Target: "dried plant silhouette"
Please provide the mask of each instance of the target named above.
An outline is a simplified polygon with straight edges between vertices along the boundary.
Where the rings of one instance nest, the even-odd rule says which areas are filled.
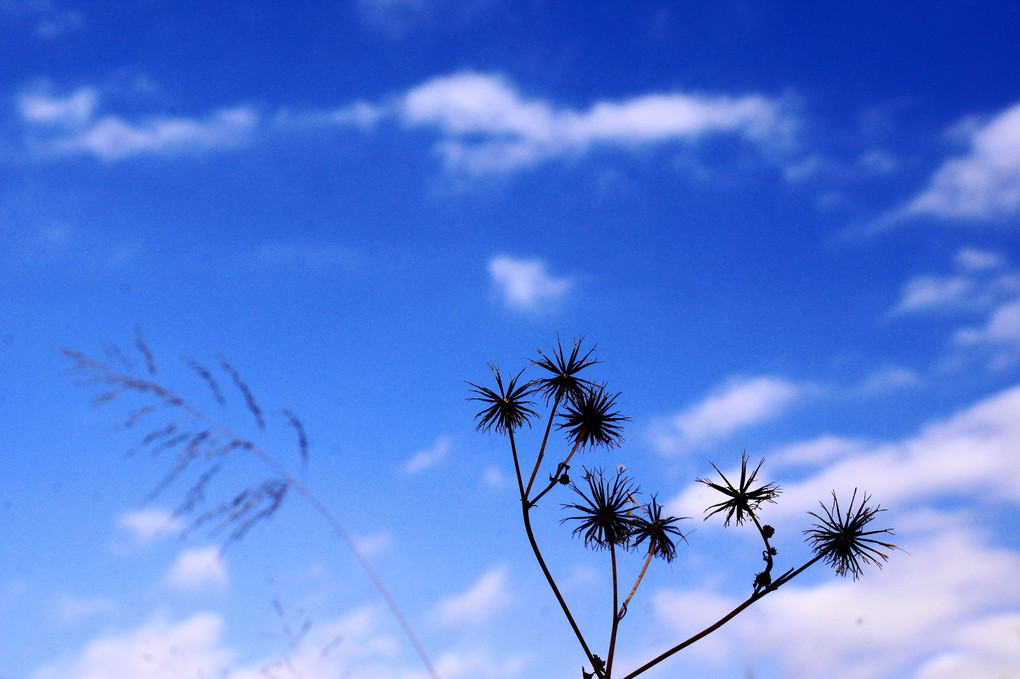
[[[712,462],[719,479],[695,479],[723,497],[705,510],[707,519],[722,514],[724,525],[752,523],[762,539],[764,568],[750,579],[749,597],[712,624],[624,675],[614,673],[618,630],[652,560],[674,561],[678,543],[687,540],[677,524],[687,517],[664,516],[655,495],[642,504],[640,487],[619,466],[611,474],[603,467],[584,468],[581,484],[569,477],[570,463],[578,452],[622,445],[623,424],[629,420],[615,409],[619,394],[610,393],[605,385],[580,374],[598,363],[593,348],[582,350],[583,337],[575,340],[567,353],[560,342],[547,353],[540,351],[530,363],[542,376],[524,382],[524,369],[507,379],[495,364],[489,365],[496,386],[486,387],[469,382],[473,399],[485,406],[476,414],[477,430],[507,436],[519,490],[523,524],[532,552],[582,650],[591,672],[582,666],[582,678],[632,679],[716,630],[760,599],[775,591],[820,560],[832,566],[838,575],[859,578],[865,565],[882,566],[896,546],[877,537],[892,534],[891,529],[869,529],[870,524],[883,509],[870,503],[870,495],[854,493],[844,511],[833,491],[831,508],[822,503],[822,511],[809,513],[817,522],[803,533],[813,551],[813,558],[774,577],[773,570],[778,551],[771,542],[776,530],[759,519],[764,504],[775,503],[782,490],[777,484],[758,480],[764,460],[751,467],[746,453],[741,455],[739,481],[735,484]],[[562,506],[570,513],[560,521],[568,523],[587,548],[608,553],[612,587],[610,637],[604,647],[595,647],[582,631],[543,556],[532,527],[532,514],[539,500],[561,485],[572,491]],[[546,407],[544,434],[532,464],[523,458],[514,434],[539,417],[539,399]],[[535,485],[547,453],[554,448],[548,440],[554,424],[566,434],[566,443],[546,481]],[[620,603],[622,576],[618,559],[628,552],[636,552],[644,561],[625,599]]]
[[[69,371],[79,386],[102,389],[91,403],[100,406],[119,401],[131,401],[130,410],[116,428],[121,431],[140,431],[137,443],[128,450],[129,456],[146,451],[153,457],[175,454],[169,469],[146,499],[154,499],[187,474],[190,482],[174,512],[176,518],[191,517],[184,534],[205,526],[216,534],[225,535],[221,550],[246,536],[254,527],[271,519],[289,494],[295,493],[304,499],[325,521],[350,550],[394,616],[432,679],[439,679],[432,662],[397,603],[359,547],[329,508],[322,504],[286,466],[257,443],[224,424],[223,420],[198,408],[158,379],[156,358],[141,333],[137,331],[134,344],[145,365],[141,376],[126,355],[116,346],[107,347],[105,360],[97,360],[77,351],[62,348],[61,353],[73,363]],[[182,356],[182,361],[204,384],[222,412],[229,402],[219,380],[228,377],[260,433],[267,429],[266,414],[234,365],[218,355],[216,372],[189,356]],[[243,487],[219,502],[213,501],[214,482],[229,464],[240,462],[239,458],[258,461],[269,474],[262,482]],[[275,413],[294,431],[302,470],[309,461],[308,439],[301,420],[287,409]],[[290,640],[297,644],[299,635]]]

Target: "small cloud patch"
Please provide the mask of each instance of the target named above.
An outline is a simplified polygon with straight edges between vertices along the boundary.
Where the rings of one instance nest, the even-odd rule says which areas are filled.
[[[488,271],[491,279],[504,303],[510,308],[520,311],[537,311],[561,300],[573,287],[573,281],[566,277],[558,277],[551,274],[545,262],[540,259],[519,259],[504,255],[492,257],[488,265]]]

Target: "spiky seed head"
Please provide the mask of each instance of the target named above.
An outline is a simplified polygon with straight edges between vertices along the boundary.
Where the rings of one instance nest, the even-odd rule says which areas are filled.
[[[489,366],[497,383],[495,390],[468,382],[476,396],[469,397],[469,400],[481,401],[485,406],[475,417],[477,421],[476,429],[485,432],[495,429],[496,433],[505,434],[515,431],[525,425],[530,426],[530,419],[538,414],[532,407],[535,403],[527,398],[532,392],[529,384],[517,385],[523,370],[508,380],[505,385],[498,366],[490,362]]]
[[[598,446],[612,447],[619,446],[623,440],[622,434],[623,430],[622,423],[631,420],[614,409],[619,393],[613,394],[607,393],[605,384],[585,386],[581,398],[572,400],[560,417],[558,428],[566,430],[570,441],[578,443],[582,449]]]
[[[581,503],[563,504],[564,508],[576,510],[578,514],[564,518],[561,522],[576,521],[577,525],[573,532],[575,536],[582,535],[586,546],[597,550],[608,549],[612,546],[628,547],[632,532],[635,526],[635,520],[630,511],[631,498],[639,492],[637,487],[630,478],[617,473],[611,477],[607,476],[603,468],[585,472],[586,490],[573,485],[573,489],[581,498]]]
[[[676,555],[676,538],[686,541],[686,537],[674,524],[689,517],[662,516],[662,506],[657,503],[657,498],[653,495],[650,502],[644,506],[644,513],[635,519],[632,535],[635,548],[645,541],[649,540],[649,548],[653,550],[653,556],[660,558],[668,562],[672,562]]]
[[[866,530],[868,525],[883,510],[879,505],[872,506],[868,504],[871,498],[867,493],[863,493],[860,503],[855,506],[857,489],[855,489],[845,512],[841,511],[835,492],[832,493],[832,504],[830,508],[820,503],[823,513],[809,512],[818,522],[804,532],[815,554],[821,557],[843,577],[849,574],[856,580],[861,575],[864,564],[877,565],[880,569],[889,557],[888,552],[899,548],[894,544],[879,540],[870,536],[893,533],[892,529]]]
[[[781,490],[779,486],[773,483],[766,483],[755,486],[757,474],[764,461],[763,458],[749,475],[747,469],[748,459],[745,451],[741,456],[740,481],[735,487],[714,463],[710,463],[722,479],[722,483],[699,477],[696,481],[702,483],[725,495],[727,499],[707,508],[706,520],[713,515],[721,512],[725,513],[724,525],[728,525],[732,519],[738,526],[755,513],[764,502],[774,503]]]
[[[532,364],[548,372],[550,376],[533,380],[532,384],[535,391],[544,397],[547,405],[553,401],[557,402],[573,400],[581,397],[584,390],[592,384],[589,380],[579,377],[579,373],[586,368],[600,362],[592,356],[595,350],[594,346],[582,354],[580,349],[584,338],[583,335],[574,340],[569,356],[565,352],[558,336],[556,347],[551,348],[548,356],[540,350],[535,350],[539,357],[532,360]]]

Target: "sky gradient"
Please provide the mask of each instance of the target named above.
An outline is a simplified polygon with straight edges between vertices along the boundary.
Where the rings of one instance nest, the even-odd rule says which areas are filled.
[[[275,516],[221,553],[225,534],[186,530],[189,518],[172,516],[194,478],[186,476],[152,499],[173,458],[126,454],[137,438],[115,429],[131,404],[90,405],[97,391],[76,386],[63,347],[148,374],[135,340],[143,335],[161,382],[264,448],[338,517],[392,591],[444,679],[575,679],[584,658],[527,548],[509,449],[502,437],[476,432],[468,381],[490,386],[489,361],[516,375],[539,350],[582,336],[601,358],[591,377],[606,381],[628,421],[622,448],[586,453],[574,468],[621,465],[690,532],[672,565],[654,564],[622,623],[618,669],[629,670],[719,617],[747,595],[762,559],[755,532],[700,518],[714,500],[694,479],[737,468],[743,449],[784,492],[762,515],[775,529],[781,571],[809,558],[801,533],[830,494],[870,493],[903,550],[853,583],[820,564],[648,676],[871,679],[1020,678],[1020,156],[1020,6],[947,2],[934,7],[864,3],[509,2],[502,0],[357,0],[331,3],[0,0],[0,675],[4,679],[425,678],[423,666],[356,560],[305,500],[291,493]],[[557,488],[535,510],[536,531],[567,598],[593,639],[608,639],[607,554],[588,552],[560,521],[571,491]],[[269,475],[257,459],[236,458],[210,496],[212,504]],[[238,370],[267,419],[260,432],[219,357]],[[223,386],[223,409],[183,356],[209,367]],[[308,436],[305,464],[286,412],[297,414]],[[522,455],[533,461],[541,427],[520,435]],[[642,563],[635,554],[624,567],[633,579]]]

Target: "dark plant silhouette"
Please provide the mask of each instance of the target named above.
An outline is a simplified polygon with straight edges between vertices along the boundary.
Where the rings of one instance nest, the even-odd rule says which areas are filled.
[[[770,594],[820,560],[832,565],[839,575],[859,578],[864,564],[882,566],[896,546],[872,536],[892,533],[891,529],[865,530],[882,508],[869,505],[870,496],[863,493],[858,504],[856,489],[845,512],[841,510],[834,492],[831,508],[822,505],[823,513],[811,513],[818,523],[804,532],[815,554],[810,560],[773,578],[772,572],[777,551],[771,544],[776,529],[760,521],[761,506],[775,502],[781,491],[777,484],[758,480],[764,459],[749,470],[747,453],[741,455],[739,481],[735,484],[711,462],[721,480],[696,479],[723,496],[723,500],[707,508],[705,519],[722,513],[724,525],[753,523],[765,545],[761,555],[766,567],[752,578],[749,597],[714,623],[623,676],[614,672],[618,627],[653,558],[672,562],[677,556],[677,542],[686,538],[676,524],[685,517],[664,516],[655,496],[642,505],[640,488],[619,466],[614,474],[600,467],[585,470],[580,485],[569,479],[570,463],[576,453],[602,448],[609,449],[622,445],[623,424],[629,420],[616,409],[617,394],[610,393],[605,385],[579,374],[600,362],[594,356],[594,347],[582,350],[583,336],[566,353],[559,339],[548,354],[540,350],[530,364],[542,375],[520,385],[524,370],[505,383],[496,365],[489,364],[496,382],[496,390],[470,383],[475,399],[485,406],[476,416],[478,430],[508,436],[519,491],[524,529],[534,556],[580,646],[591,672],[582,666],[582,679],[634,678],[717,629],[757,601]],[[537,502],[558,486],[570,486],[575,501],[560,503],[571,513],[561,520],[574,526],[573,533],[591,550],[608,552],[612,586],[611,630],[604,658],[594,651],[560,590],[535,537],[531,520]],[[523,460],[514,434],[537,417],[535,396],[544,400],[547,409],[545,431],[532,465]],[[549,474],[545,487],[534,488],[549,446],[549,437],[554,421],[567,436],[562,456]],[[634,551],[644,556],[644,563],[627,597],[620,603],[620,567],[617,556]]]
[[[156,358],[141,333],[136,333],[135,346],[144,360],[145,374],[140,376],[125,355],[115,346],[107,347],[107,360],[97,360],[77,351],[62,348],[61,353],[73,363],[70,371],[78,385],[104,390],[92,400],[96,406],[129,399],[135,403],[116,429],[123,431],[144,430],[137,443],[128,450],[129,456],[146,450],[153,457],[176,452],[170,468],[147,497],[147,502],[156,498],[188,472],[192,480],[175,510],[175,517],[192,517],[184,535],[208,525],[215,534],[225,534],[221,550],[246,536],[254,527],[273,518],[291,492],[301,496],[326,522],[351,551],[395,617],[432,679],[438,679],[438,674],[404,614],[360,548],[329,508],[322,504],[284,464],[252,440],[196,406],[157,379]],[[226,465],[246,460],[260,463],[270,475],[262,481],[227,494],[229,498],[215,503],[209,498]],[[266,415],[236,368],[222,356],[217,357],[218,367],[235,387],[259,431],[267,429]],[[202,380],[221,410],[228,402],[215,373],[188,355],[180,359]],[[295,432],[301,467],[306,467],[309,457],[307,433],[300,419],[287,409],[276,413]],[[510,381],[510,391],[514,391],[514,380]]]

